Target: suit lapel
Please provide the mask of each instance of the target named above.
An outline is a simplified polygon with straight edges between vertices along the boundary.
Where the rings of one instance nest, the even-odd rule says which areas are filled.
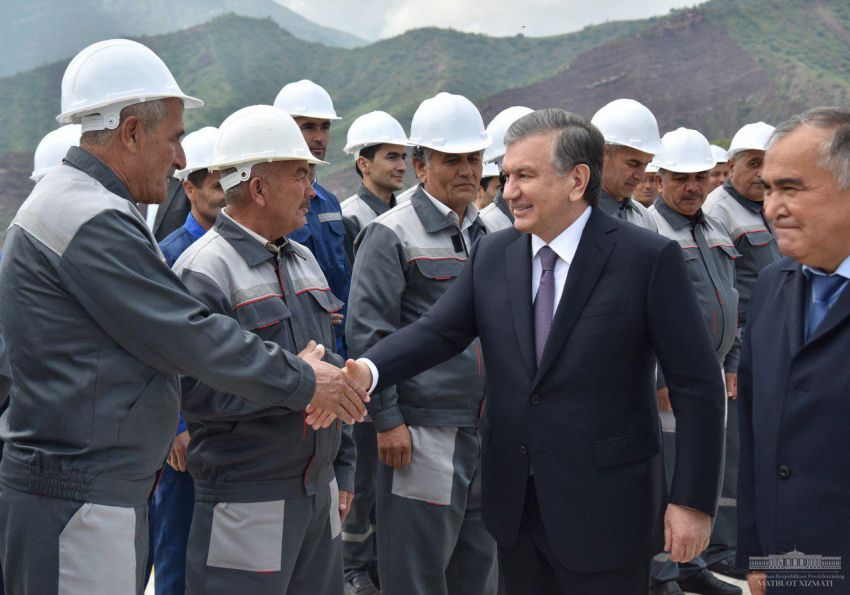
[[[787,303],[789,315],[785,318],[786,330],[790,352],[794,356],[803,344],[805,335],[804,312],[805,280],[800,265],[796,263],[790,263],[783,269],[786,274],[785,282],[783,287],[784,299]]]
[[[530,379],[534,377],[536,367],[533,342],[533,316],[531,300],[531,254],[530,235],[523,233],[506,248],[505,258],[507,282],[512,309],[514,329],[516,334],[521,357],[528,371]]]
[[[572,331],[581,312],[593,291],[616,243],[608,233],[617,229],[617,225],[598,209],[594,208],[583,232],[573,261],[570,266],[566,282],[553,322],[547,342],[534,383],[535,387],[558,357],[564,344]]]

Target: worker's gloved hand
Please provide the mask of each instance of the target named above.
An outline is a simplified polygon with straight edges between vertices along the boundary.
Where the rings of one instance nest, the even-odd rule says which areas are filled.
[[[411,435],[407,425],[402,424],[387,431],[377,433],[377,442],[380,460],[384,463],[394,468],[400,468],[410,464],[412,456],[412,444]]]
[[[305,349],[306,355],[301,356],[313,369],[316,383],[313,398],[306,408],[307,415],[306,422],[316,430],[327,427],[337,418],[349,424],[364,420],[366,413],[365,403],[370,400],[366,391],[358,382],[338,368],[321,360],[325,351],[323,345],[317,345],[311,350]]]
[[[172,443],[171,449],[167,458],[167,462],[175,471],[183,472],[187,472],[187,458],[186,454],[190,438],[188,430],[186,430],[176,435]]]

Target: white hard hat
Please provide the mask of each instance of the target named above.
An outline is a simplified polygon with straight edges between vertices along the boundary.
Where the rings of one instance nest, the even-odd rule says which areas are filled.
[[[483,179],[491,177],[499,176],[500,172],[499,167],[494,163],[485,163],[483,169],[481,178]]]
[[[711,145],[712,154],[718,164],[727,162],[727,151],[721,147],[717,145]]]
[[[512,106],[502,111],[493,118],[486,128],[487,133],[491,140],[491,143],[484,152],[484,162],[492,162],[505,155],[506,150],[504,139],[505,135],[509,127],[518,119],[534,111],[528,107],[518,106]]]
[[[424,100],[413,115],[410,132],[410,140],[413,144],[446,153],[461,154],[481,151],[488,147],[490,142],[479,111],[471,101],[464,96],[441,92],[434,97]]]
[[[117,128],[120,121],[120,111],[125,107],[142,102],[166,98],[180,98],[187,109],[204,106],[201,100],[184,94],[166,65],[154,52],[142,44],[124,39],[113,39],[96,43],[85,48],[72,59],[65,71],[61,87],[61,114],[56,118],[61,124],[82,123],[82,132]]]
[[[651,154],[655,154],[661,150],[661,141],[656,118],[646,106],[632,99],[618,99],[609,103],[598,110],[591,120],[592,124],[600,130],[607,144],[621,145],[629,147]]]
[[[331,120],[336,120],[340,119],[334,109],[332,99],[324,88],[307,79],[302,80],[285,85],[278,94],[274,101],[274,106],[283,110],[293,117],[298,116]]]
[[[662,148],[660,152],[656,154],[653,162],[658,168],[678,173],[691,173],[707,171],[716,166],[716,161],[712,154],[709,142],[702,134],[695,130],[681,127],[673,131],[666,133],[661,140]]]
[[[749,150],[755,150],[766,151],[771,137],[775,129],[774,127],[763,122],[758,122],[745,125],[737,131],[732,140],[727,154],[729,159],[733,159],[738,152]]]
[[[182,140],[182,144],[186,157],[186,168],[176,171],[174,176],[181,180],[187,178],[190,174],[203,169],[207,169],[212,162],[213,152],[213,148],[219,134],[219,128],[210,126],[199,129],[189,134]]]
[[[373,111],[356,118],[349,128],[347,135],[347,143],[344,148],[345,153],[359,155],[360,149],[379,144],[388,144],[409,146],[410,143],[400,123],[388,113],[383,111]]]
[[[645,173],[657,173],[659,169],[654,160],[653,162],[648,163],[646,167],[645,168]]]
[[[34,153],[34,168],[30,178],[34,182],[38,182],[49,171],[56,167],[60,166],[70,147],[79,145],[81,130],[81,126],[77,124],[63,126],[50,132],[41,139]]]
[[[313,164],[327,164],[327,162],[316,159],[310,151],[300,129],[292,117],[276,107],[264,105],[255,105],[238,110],[226,118],[219,129],[219,134],[213,147],[212,160],[209,169],[218,170],[236,167],[238,171],[221,177],[222,188],[226,190],[250,178],[253,165],[265,162],[293,160],[303,160]]]

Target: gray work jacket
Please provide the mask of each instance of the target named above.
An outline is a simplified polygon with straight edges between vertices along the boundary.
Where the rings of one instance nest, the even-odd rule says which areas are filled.
[[[740,256],[734,247],[725,226],[719,221],[700,212],[692,219],[673,210],[660,197],[648,211],[656,222],[659,234],[677,241],[682,249],[685,261],[709,337],[719,361],[724,363],[725,372],[736,372],[739,355],[739,348],[736,342],[738,293],[734,286],[734,260]]]
[[[488,232],[493,232],[513,226],[512,220],[503,213],[494,201],[480,210],[479,215]]]
[[[314,494],[318,485],[326,485],[334,473],[334,462],[340,449],[341,429],[338,423],[317,432],[305,424],[303,412],[283,405],[259,406],[232,394],[218,391],[190,378],[184,378],[182,408],[191,436],[188,459],[198,499],[211,502],[264,501]],[[331,292],[316,259],[307,248],[292,241],[276,244],[262,243],[224,213],[220,214],[214,227],[185,251],[175,264],[174,270],[192,294],[212,311],[233,318],[242,328],[293,353],[298,353],[312,339],[326,347],[326,360],[341,368],[344,362],[334,351],[335,342],[330,313],[338,311],[343,305]],[[350,440],[338,464],[337,481],[340,489],[353,492],[354,450]]]
[[[736,285],[739,295],[739,323],[741,328],[745,327],[747,309],[754,286],[761,270],[782,258],[772,227],[763,212],[763,204],[745,198],[737,192],[731,182],[729,179],[723,184],[710,193],[703,207],[704,213],[721,221],[730,232],[731,239],[741,256],[735,261],[736,277]]]
[[[389,205],[369,190],[365,185],[361,184],[358,192],[341,203],[342,217],[345,230],[345,249],[351,265],[354,261],[354,245],[356,239],[364,227],[378,216],[397,206],[395,195],[391,195],[391,200]]]
[[[618,200],[603,190],[600,194],[599,200],[597,206],[607,214],[621,220],[627,221],[636,225],[654,232],[658,231],[655,221],[649,214],[647,208],[632,199],[628,197],[622,200]]]
[[[415,321],[430,308],[456,278],[466,261],[469,249],[459,228],[440,212],[420,188],[410,199],[371,222],[360,235],[349,300],[348,320],[346,329],[351,355],[357,357],[390,333]],[[484,373],[479,342],[477,338],[463,353],[423,373],[373,396],[368,408],[377,431],[386,431],[403,423],[430,426],[477,426],[484,394]],[[487,232],[480,220],[476,219],[469,231],[473,241]]]
[[[514,221],[514,218],[509,205],[507,201],[503,195],[503,190],[504,189],[500,188],[494,197],[493,202],[499,210],[501,212],[507,217],[512,225]]]
[[[233,392],[261,406],[304,409],[314,393],[315,379],[308,363],[242,329],[232,318],[213,314],[189,293],[169,267],[126,187],[105,164],[81,148],[70,148],[64,165],[52,170],[38,183],[9,226],[0,271],[0,323],[6,340],[14,382],[9,407],[0,424],[0,437],[5,443],[0,482],[15,489],[52,497],[119,506],[144,506],[175,434],[178,418],[178,373],[194,376],[221,390]]]

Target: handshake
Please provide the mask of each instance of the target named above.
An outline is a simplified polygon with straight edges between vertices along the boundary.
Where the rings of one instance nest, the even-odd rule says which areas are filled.
[[[313,340],[297,355],[312,367],[315,378],[315,388],[311,402],[306,407],[306,423],[316,430],[328,427],[336,418],[350,424],[364,421],[366,413],[365,403],[369,402],[368,390],[372,382],[372,375],[370,369],[364,363],[349,359],[342,370],[321,360],[325,354],[325,348]]]

